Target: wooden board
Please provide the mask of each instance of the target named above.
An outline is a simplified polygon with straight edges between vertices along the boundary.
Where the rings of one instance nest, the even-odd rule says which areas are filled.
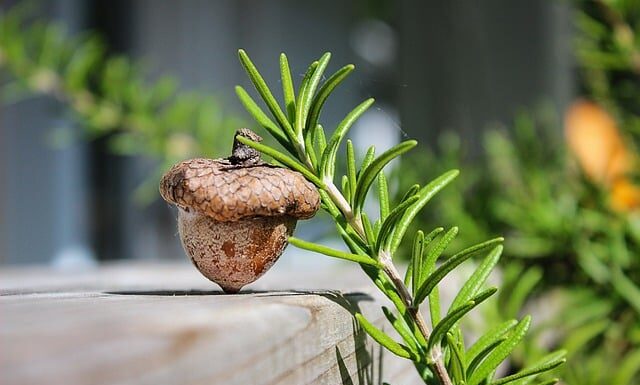
[[[355,324],[351,314],[359,310],[383,327],[380,306],[385,303],[356,267],[344,265],[321,273],[286,271],[272,272],[239,295],[226,295],[187,264],[125,265],[105,266],[89,272],[63,273],[40,268],[0,270],[0,384],[7,384],[288,384],[380,384],[382,380],[395,384],[421,383],[410,363],[379,349]]]

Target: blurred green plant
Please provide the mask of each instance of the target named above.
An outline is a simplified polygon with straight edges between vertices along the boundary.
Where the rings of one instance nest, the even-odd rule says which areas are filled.
[[[409,163],[428,162],[431,170],[443,167],[465,167],[472,176],[455,185],[437,201],[434,209],[417,220],[417,226],[446,221],[461,224],[460,243],[475,242],[498,233],[506,233],[505,252],[509,257],[502,260],[504,290],[486,316],[489,323],[518,316],[518,310],[529,301],[550,301],[549,308],[558,315],[533,329],[533,336],[542,336],[555,329],[553,346],[561,347],[571,352],[568,363],[559,374],[569,384],[637,384],[636,373],[640,373],[640,360],[636,354],[640,346],[640,211],[619,213],[611,209],[607,192],[587,180],[571,159],[557,133],[558,121],[552,124],[546,113],[538,113],[536,119],[524,113],[518,116],[510,133],[503,129],[488,130],[484,139],[484,157],[468,162],[459,138],[450,133],[441,138],[438,156],[427,153],[409,159]],[[519,366],[537,356],[542,341],[529,337]],[[409,167],[401,167],[402,172],[391,179],[399,182],[400,191],[410,185],[417,171],[412,174]],[[619,368],[619,373],[612,381],[611,368]]]
[[[582,93],[595,100],[614,116],[630,137],[635,140],[636,146],[640,144],[640,2],[633,0],[577,0],[576,24],[578,30],[575,47],[583,88]]]
[[[496,288],[482,289],[502,252],[502,238],[496,238],[467,247],[438,264],[444,251],[457,236],[458,228],[454,227],[446,231],[441,226],[426,234],[420,230],[416,231],[410,247],[411,262],[403,278],[394,264],[394,257],[415,217],[434,196],[458,175],[457,169],[447,172],[437,177],[423,187],[412,185],[396,205],[391,205],[387,183],[383,169],[389,162],[410,150],[418,143],[413,140],[402,142],[376,157],[375,148],[371,146],[360,166],[356,164],[353,143],[346,139],[346,174],[339,178],[340,188],[334,184],[338,151],[352,125],[374,102],[369,98],[349,112],[328,139],[320,122],[320,113],[330,94],[354,69],[353,65],[344,66],[320,84],[330,59],[328,52],[309,66],[296,94],[287,58],[283,53],[280,58],[281,82],[285,109],[281,107],[255,66],[244,51],[239,50],[240,61],[273,118],[269,117],[242,87],[236,87],[237,95],[256,122],[278,141],[285,152],[238,136],[239,141],[271,157],[279,163],[301,173],[318,188],[324,210],[334,219],[337,230],[350,252],[340,251],[292,237],[290,243],[301,248],[358,263],[364,272],[395,307],[396,313],[383,306],[383,312],[404,343],[400,343],[376,327],[361,314],[355,314],[361,327],[376,341],[397,356],[412,361],[421,377],[428,384],[529,384],[539,375],[563,363],[565,351],[549,353],[521,371],[496,379],[496,369],[509,356],[526,334],[532,319],[528,316],[496,324],[468,347],[469,337],[465,340],[460,323],[473,309],[496,293]],[[447,311],[443,310],[437,285],[453,270],[479,253],[484,255],[478,266],[458,291]],[[379,199],[379,217],[374,220],[363,211],[365,201],[375,183]],[[432,323],[430,329],[419,307],[426,301]],[[558,380],[541,382],[550,385]]]
[[[81,129],[77,131],[67,127],[52,129],[50,139],[59,144],[67,144],[74,139],[91,140],[106,136],[111,152],[123,155],[144,155],[158,162],[157,172],[137,190],[136,196],[145,203],[157,197],[157,181],[163,170],[180,160],[196,156],[212,156],[221,150],[217,143],[226,143],[232,139],[232,134],[243,122],[223,111],[222,103],[211,95],[201,92],[180,90],[176,78],[164,76],[155,81],[150,81],[143,65],[123,55],[111,55],[103,41],[92,32],[70,37],[60,24],[37,19],[37,3],[25,2],[0,12],[0,69],[4,76],[0,91],[3,104],[16,103],[26,98],[41,96],[52,97],[63,105]]]
[[[417,219],[416,227],[432,223],[451,222],[461,225],[458,243],[476,242],[496,234],[506,234],[505,255],[501,263],[503,291],[484,307],[485,321],[490,324],[518,316],[520,307],[532,306],[543,319],[546,312],[556,313],[534,327],[512,358],[512,366],[518,368],[536,359],[550,346],[569,350],[568,363],[551,373],[561,376],[566,383],[575,385],[606,384],[626,385],[640,384],[640,211],[637,207],[638,190],[626,191],[626,196],[617,193],[615,184],[600,183],[572,157],[561,135],[563,124],[546,109],[537,109],[532,114],[520,113],[509,129],[493,128],[484,135],[484,153],[479,156],[466,153],[462,139],[451,133],[443,134],[435,152],[424,152],[408,159],[410,164],[431,164],[427,172],[444,167],[463,167],[466,171],[466,178],[455,185],[437,201],[435,208]],[[639,186],[638,147],[640,141],[640,1],[575,1],[577,26],[576,49],[584,96],[596,101],[610,114],[618,127],[596,128],[606,131],[607,135],[620,135],[628,153],[637,162],[618,177],[630,186]],[[426,170],[404,167],[391,179],[403,189],[409,187],[418,173],[424,177]],[[590,142],[592,155],[598,156],[607,151],[592,147],[599,144],[598,140]],[[594,124],[592,111],[583,121]]]
[[[504,284],[510,295],[500,297],[486,314],[489,323],[518,315],[514,311],[527,301],[533,288],[537,288],[535,301],[551,301],[559,311],[557,316],[534,329],[530,338],[525,341],[521,365],[536,356],[546,330],[555,329],[553,343],[570,351],[568,364],[559,373],[568,384],[638,384],[640,373],[640,237],[640,211],[632,209],[623,211],[612,209],[611,200],[614,192],[585,175],[569,155],[559,133],[562,125],[546,113],[538,111],[533,116],[523,113],[516,118],[511,131],[496,129],[488,131],[484,139],[484,156],[469,162],[459,138],[451,134],[442,136],[438,155],[426,155],[420,160],[449,167],[464,167],[472,177],[455,186],[457,190],[443,197],[430,217],[422,217],[423,222],[443,221],[459,223],[462,229],[461,242],[473,242],[496,233],[508,234],[504,249],[510,258],[503,259]],[[640,129],[640,3],[629,1],[581,1],[576,3],[578,32],[576,47],[585,95],[601,104],[614,116],[629,152],[636,154]],[[413,175],[399,176],[401,186],[410,185]],[[628,175],[632,182],[638,175]]]

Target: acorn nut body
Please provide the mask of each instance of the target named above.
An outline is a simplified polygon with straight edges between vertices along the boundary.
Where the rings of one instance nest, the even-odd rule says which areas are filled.
[[[288,237],[293,233],[297,220],[311,218],[319,208],[320,198],[315,186],[309,182],[299,173],[262,162],[258,152],[236,140],[231,157],[220,159],[192,159],[176,164],[161,178],[160,193],[164,199],[178,207],[178,228],[184,250],[198,270],[206,277],[221,286],[225,292],[234,293],[260,277],[275,263],[286,247]],[[248,129],[241,129],[236,133],[258,142],[261,138]]]

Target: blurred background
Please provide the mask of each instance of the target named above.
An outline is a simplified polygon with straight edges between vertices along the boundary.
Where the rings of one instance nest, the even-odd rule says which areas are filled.
[[[185,157],[205,152],[215,157],[226,156],[230,148],[230,133],[241,124],[252,124],[232,92],[236,84],[249,85],[235,53],[239,47],[245,48],[268,79],[278,79],[278,54],[285,51],[290,58],[292,70],[301,79],[308,63],[326,51],[332,52],[334,69],[351,62],[359,69],[324,112],[326,128],[336,124],[349,109],[365,97],[376,96],[377,104],[361,122],[365,141],[355,140],[365,146],[373,139],[382,149],[406,137],[419,138],[423,147],[432,145],[442,130],[455,129],[468,143],[477,143],[483,129],[491,122],[508,122],[516,110],[547,100],[560,112],[574,96],[575,84],[571,46],[571,3],[547,1],[491,1],[481,6],[464,1],[440,2],[400,1],[305,2],[285,1],[189,1],[183,2],[58,0],[43,2],[5,2],[3,9],[25,14],[20,39],[26,45],[25,60],[33,61],[33,68],[13,78],[11,57],[4,67],[0,142],[2,186],[0,190],[1,212],[0,262],[5,263],[63,262],[80,259],[105,260],[128,258],[182,258],[171,214],[156,192],[157,177],[154,168],[173,151]],[[122,135],[135,117],[153,126],[161,116],[146,116],[152,108],[135,110],[135,100],[121,100],[126,96],[109,94],[109,84],[94,84],[95,78],[75,88],[93,97],[98,107],[86,115],[69,105],[69,96],[49,89],[72,71],[61,62],[59,69],[42,62],[40,43],[55,51],[58,43],[66,43],[65,49],[76,50],[87,43],[89,33],[99,38],[98,48],[88,47],[70,54],[87,72],[104,71],[102,82],[131,87],[130,75],[145,84],[144,92],[152,93],[165,74],[171,76],[179,98],[187,99],[195,91],[198,107],[204,111],[173,111],[176,126],[159,129],[155,140],[188,144],[166,131],[200,137],[187,115],[210,114],[201,125],[215,134],[206,137],[211,143],[199,143],[189,148],[147,148]],[[105,57],[90,59],[91,51],[102,50]],[[137,190],[148,178],[155,178],[144,191]],[[58,27],[66,31],[64,37],[58,37]],[[61,52],[49,52],[49,56],[66,55]],[[56,42],[57,38],[80,41]]]
[[[279,89],[278,54],[287,52],[295,83],[300,81],[309,63],[327,51],[333,52],[329,73],[350,62],[358,68],[323,109],[322,122],[328,132],[359,102],[372,95],[377,103],[363,116],[350,134],[361,155],[372,142],[379,152],[408,137],[420,140],[418,148],[387,171],[398,200],[413,183],[423,184],[452,167],[463,170],[457,181],[429,205],[419,221],[421,228],[459,225],[458,248],[499,234],[506,237],[501,296],[483,316],[488,324],[551,306],[555,315],[539,324],[512,364],[516,369],[539,357],[548,345],[569,349],[569,361],[560,374],[567,384],[639,384],[640,371],[640,179],[640,0],[438,1],[399,0],[251,1],[52,0],[46,1],[4,1],[0,10],[0,265],[48,264],[63,269],[90,268],[100,262],[118,260],[177,260],[187,262],[176,235],[175,213],[158,197],[159,176],[174,162],[195,156],[220,157],[228,156],[234,130],[241,127],[258,128],[235,98],[234,85],[251,86],[236,58],[238,47],[246,50],[272,88]],[[321,217],[299,224],[299,238],[334,244],[332,223]],[[300,250],[289,249],[278,266],[322,264],[326,257],[302,258]]]

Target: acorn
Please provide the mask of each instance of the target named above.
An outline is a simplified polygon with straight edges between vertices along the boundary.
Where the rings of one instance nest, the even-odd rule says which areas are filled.
[[[249,129],[241,129],[236,132],[231,157],[218,159],[190,159],[174,165],[162,178],[160,184],[160,193],[164,200],[178,207],[178,229],[183,248],[197,269],[207,278],[216,283],[227,293],[236,293],[244,286],[258,279],[276,262],[286,247],[288,238],[293,233],[298,219],[307,219],[314,216],[320,205],[320,197],[314,185],[306,180],[300,173],[263,162],[258,151],[237,141],[237,137],[242,136],[255,141],[262,141],[260,137]]]

